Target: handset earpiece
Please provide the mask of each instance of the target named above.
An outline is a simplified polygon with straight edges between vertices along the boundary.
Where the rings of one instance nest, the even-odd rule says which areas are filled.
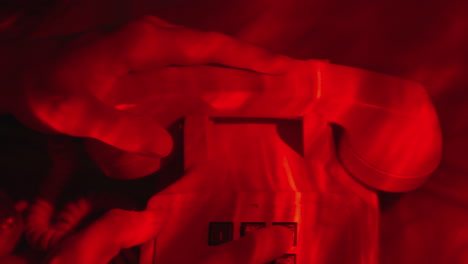
[[[436,112],[424,88],[418,83],[374,72],[343,66],[323,63],[320,67],[321,75],[321,95],[315,108],[324,115],[329,122],[341,126],[343,129],[338,148],[339,157],[344,167],[355,177],[371,187],[386,191],[397,192],[409,191],[422,185],[439,164],[441,153],[441,132]]]

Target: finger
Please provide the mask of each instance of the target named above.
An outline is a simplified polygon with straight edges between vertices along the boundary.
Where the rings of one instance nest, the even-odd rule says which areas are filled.
[[[54,208],[49,202],[42,200],[38,199],[32,204],[28,214],[26,218],[25,226],[25,230],[26,238],[31,246],[37,249],[43,250],[47,249],[55,236],[58,232],[57,230],[50,228],[50,221],[54,212]]]
[[[120,149],[141,154],[146,156],[157,157],[162,157],[168,155],[172,148],[172,139],[168,132],[152,118],[148,116],[134,114],[113,108],[105,105],[94,97],[86,94],[80,94],[66,95],[51,97],[42,97],[36,94],[30,94],[28,97],[28,104],[31,108],[34,115],[47,126],[54,131],[73,136],[94,138]]]
[[[92,209],[89,201],[83,198],[76,201],[69,203],[58,213],[56,217],[56,221],[53,228],[63,231],[70,231],[78,226],[82,221],[86,217],[90,214]]]
[[[144,156],[134,153],[126,152],[97,140],[91,139],[86,139],[85,143],[88,154],[94,160],[97,165],[108,177],[116,179],[127,180],[140,178],[148,175],[160,169],[161,159],[159,158]]]
[[[295,64],[294,60],[286,56],[273,54],[259,47],[254,45],[217,32],[203,32],[187,29],[177,29],[173,30],[167,30],[166,34],[168,42],[166,53],[170,61],[174,64],[186,65],[205,64],[214,63],[236,68],[246,69],[268,74],[279,74],[286,73]]]
[[[275,55],[257,46],[217,32],[203,32],[181,27],[168,26],[158,19],[145,17],[145,18],[128,24],[117,31],[105,37],[97,46],[108,48],[103,52],[112,52],[112,58],[118,58],[128,64],[129,71],[146,69],[151,67],[173,65],[190,65],[214,63],[236,68],[246,69],[269,74],[284,74],[298,62],[284,55]]]
[[[290,249],[293,244],[293,235],[287,228],[279,226],[272,226],[274,227],[265,228],[248,234],[238,240],[214,247],[210,255],[206,257],[199,263],[210,264],[220,264],[218,263],[229,264],[243,263],[262,264],[271,261],[285,254]]]

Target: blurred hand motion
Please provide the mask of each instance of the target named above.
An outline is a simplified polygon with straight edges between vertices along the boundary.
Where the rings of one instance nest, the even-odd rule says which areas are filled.
[[[173,145],[171,137],[157,118],[122,110],[126,105],[111,105],[113,90],[119,79],[132,74],[176,65],[182,66],[212,63],[269,74],[278,74],[286,71],[293,60],[285,56],[273,55],[259,48],[219,33],[211,32],[201,32],[169,24],[153,16],[148,16],[124,25],[78,35],[32,41],[14,48],[17,57],[21,58],[18,68],[17,78],[13,83],[19,87],[19,91],[14,93],[17,100],[7,108],[24,124],[39,131],[50,133],[60,133],[80,137],[92,138],[119,149],[149,157],[163,157],[169,154]],[[137,91],[129,90],[118,96],[141,96]]]

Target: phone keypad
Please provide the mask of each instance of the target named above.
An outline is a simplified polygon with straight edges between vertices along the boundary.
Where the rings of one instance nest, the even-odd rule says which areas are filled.
[[[234,231],[234,222],[210,222],[209,229],[208,246],[216,246],[233,240],[235,232]],[[241,237],[249,233],[254,232],[267,226],[267,223],[263,222],[240,222],[239,233],[240,237]],[[274,222],[270,224],[274,226],[276,225],[283,226],[289,229],[294,235],[294,239],[293,246],[297,246],[297,222]],[[286,254],[267,264],[296,264],[296,254]]]
[[[230,222],[211,222],[209,228],[209,232],[208,243],[210,246],[214,246],[222,244],[230,241],[233,240],[234,223]]]
[[[242,222],[240,228],[240,235],[241,237],[248,233],[250,233],[266,227],[266,223],[262,222]]]

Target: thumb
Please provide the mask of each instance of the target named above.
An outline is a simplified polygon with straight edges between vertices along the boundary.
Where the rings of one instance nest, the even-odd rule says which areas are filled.
[[[84,140],[87,152],[104,174],[115,179],[127,180],[140,178],[148,175],[160,169],[161,163],[161,159],[152,157],[144,156],[134,153],[123,151],[100,141],[88,138]]]
[[[30,94],[27,99],[27,103],[34,117],[33,118],[39,119],[41,123],[54,131],[72,136],[93,138],[115,147],[130,152],[138,153],[145,156],[156,157],[162,157],[166,156],[171,152],[173,143],[170,135],[153,117],[131,113],[105,105],[92,95],[83,93],[79,94],[71,94],[52,96],[37,96],[37,94]]]

